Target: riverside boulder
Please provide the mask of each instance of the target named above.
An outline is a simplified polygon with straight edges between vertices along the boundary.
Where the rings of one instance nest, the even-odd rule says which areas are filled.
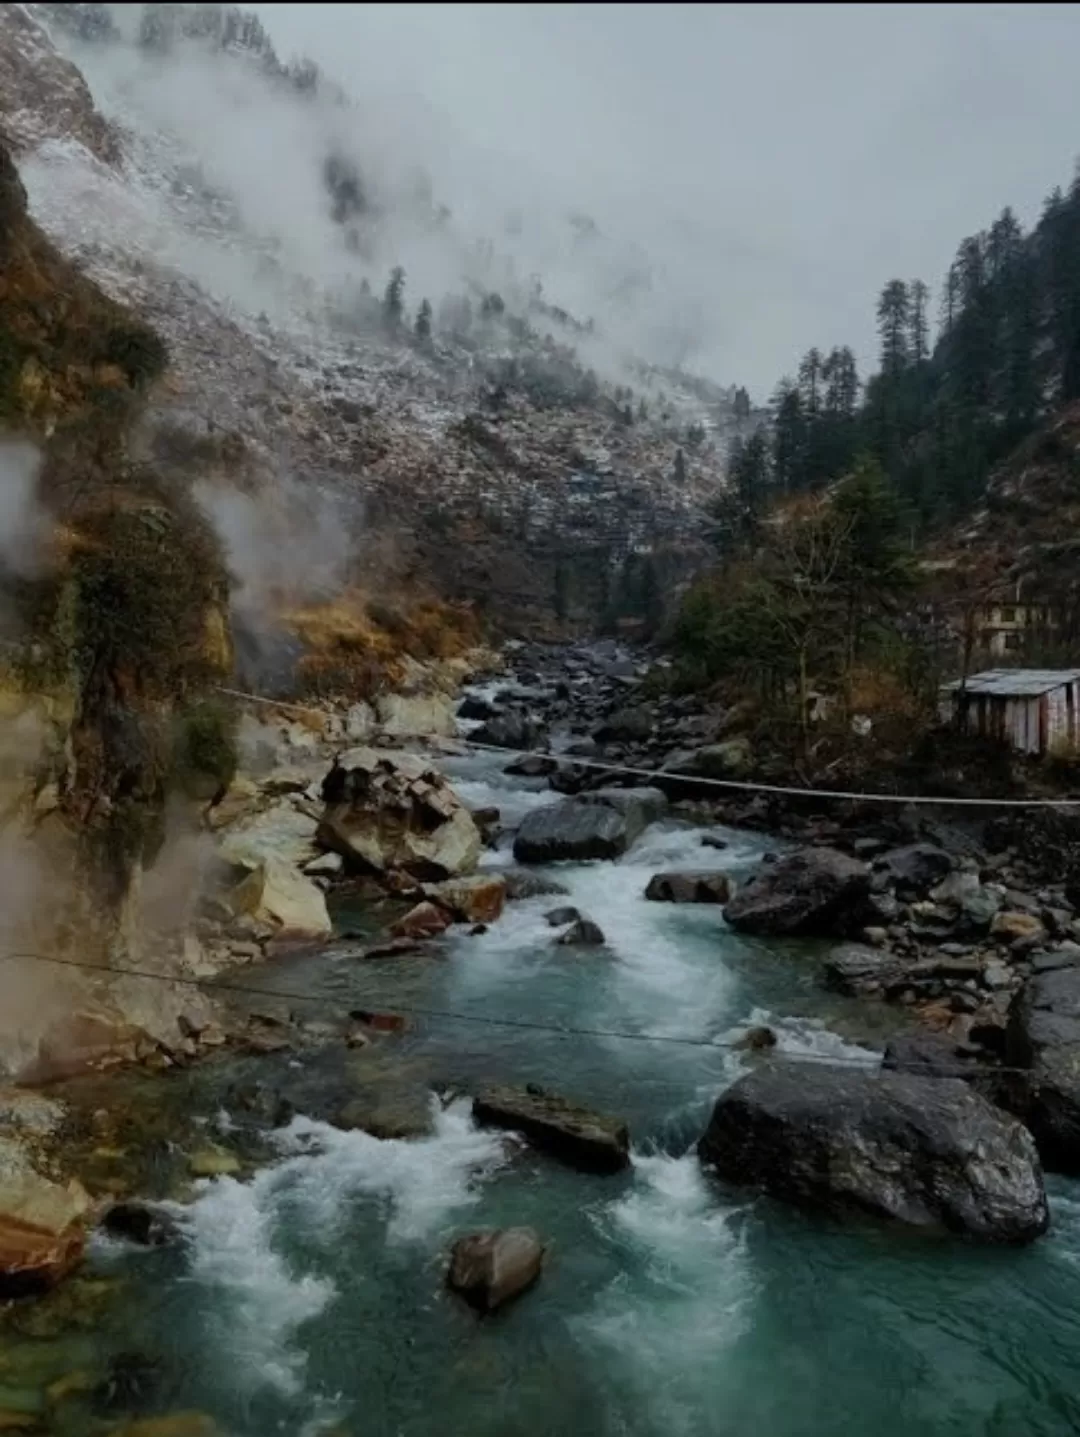
[[[524,863],[539,863],[563,860],[580,861],[617,858],[623,854],[651,822],[663,815],[667,799],[656,789],[598,790],[560,803],[532,810],[524,819],[514,841],[514,860]]]
[[[724,919],[735,929],[755,934],[784,935],[826,935],[844,932],[869,886],[869,870],[866,864],[841,851],[825,847],[812,847],[798,850],[760,868],[739,890],[724,908]]]
[[[447,1280],[450,1287],[461,1294],[470,1304],[483,1312],[493,1311],[529,1288],[539,1276],[542,1268],[544,1249],[535,1231],[525,1226],[500,1230],[476,1232],[459,1238],[453,1246]]]
[[[482,849],[482,836],[476,823],[442,775],[423,758],[402,753],[389,753],[359,747],[338,756],[321,786],[325,810],[316,834],[320,846],[340,854],[348,867],[362,871],[402,870],[422,882],[437,882],[474,870]]]
[[[1011,1007],[1006,1032],[1006,1064],[1030,1070],[1020,1076],[1019,1109],[1034,1136],[1045,1164],[1052,1170],[1074,1175],[1080,1173],[1080,967],[1069,965],[1033,974]]]
[[[719,904],[727,903],[732,896],[733,885],[727,875],[713,871],[674,871],[655,874],[646,887],[644,898],[653,901],[686,904],[692,903]]]
[[[575,1105],[534,1085],[523,1089],[508,1087],[489,1088],[476,1095],[473,1105],[473,1117],[478,1124],[520,1131],[536,1147],[580,1170],[601,1173],[614,1173],[629,1166],[629,1135],[626,1125],[617,1120]]]
[[[867,1214],[924,1229],[943,1229],[993,1243],[1027,1243],[1045,1231],[1049,1219],[1041,1167],[1032,1136],[1019,1122],[998,1111],[960,1079],[924,1077],[902,1072],[872,1072],[769,1061],[735,1083],[718,1099],[698,1152],[724,1179],[757,1187],[775,1197],[835,1215]]]

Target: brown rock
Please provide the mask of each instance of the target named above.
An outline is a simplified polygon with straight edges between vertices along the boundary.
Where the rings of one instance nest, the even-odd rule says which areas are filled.
[[[7,1300],[41,1293],[54,1286],[69,1274],[81,1261],[85,1247],[85,1234],[81,1223],[73,1223],[56,1233],[3,1215],[0,1219],[0,1299]]]
[[[394,938],[417,939],[438,936],[450,926],[452,920],[446,910],[434,903],[426,900],[418,904],[405,915],[390,926],[388,931]]]
[[[997,913],[993,920],[990,929],[991,936],[1009,944],[1018,939],[1035,942],[1041,941],[1046,935],[1043,923],[1036,915],[1008,910]]]
[[[541,1272],[544,1250],[535,1231],[527,1226],[502,1230],[472,1233],[457,1240],[453,1247],[447,1280],[450,1287],[461,1294],[471,1305],[483,1312],[491,1312],[525,1291],[536,1281]]]
[[[506,899],[506,881],[499,875],[478,875],[473,877],[449,880],[440,884],[427,886],[424,890],[427,897],[450,912],[456,921],[489,924],[498,920],[502,913]]]
[[[645,891],[646,899],[653,901],[685,903],[726,904],[732,896],[733,886],[727,875],[717,872],[684,871],[659,873],[651,879]]]

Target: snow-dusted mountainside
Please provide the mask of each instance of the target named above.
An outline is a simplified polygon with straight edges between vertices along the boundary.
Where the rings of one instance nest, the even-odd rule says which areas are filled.
[[[150,320],[169,345],[170,364],[143,421],[139,442],[159,458],[199,460],[201,478],[216,491],[285,488],[294,500],[283,542],[327,504],[354,540],[352,559],[382,566],[379,574],[422,576],[447,595],[475,599],[510,623],[559,611],[588,623],[608,604],[628,555],[652,556],[668,573],[689,574],[702,552],[702,507],[722,484],[725,441],[738,425],[735,392],[638,364],[618,353],[600,325],[577,320],[544,295],[543,276],[520,280],[514,259],[461,228],[422,175],[395,166],[371,139],[363,108],[305,66],[282,66],[256,21],[224,6],[0,5],[0,133],[16,156],[33,217],[105,290]],[[401,314],[382,297],[396,264],[405,268]],[[431,334],[416,319],[423,299],[432,301]],[[574,245],[589,245],[588,223],[577,217]],[[320,562],[310,543],[297,546],[309,565]]]

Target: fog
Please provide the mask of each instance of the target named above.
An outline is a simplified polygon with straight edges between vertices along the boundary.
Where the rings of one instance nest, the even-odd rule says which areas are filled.
[[[303,51],[364,100],[378,119],[380,143],[427,163],[440,199],[478,222],[517,206],[552,223],[569,209],[585,209],[608,235],[648,250],[665,302],[646,316],[644,334],[659,331],[665,309],[689,325],[694,365],[723,383],[745,381],[761,397],[811,344],[852,343],[864,364],[873,354],[875,293],[890,276],[923,277],[935,291],[959,241],[1010,204],[1030,223],[1052,185],[1068,183],[1080,141],[1080,93],[1072,78],[1080,15],[1074,6],[514,5],[255,5],[283,57]],[[576,288],[568,274],[548,284]]]

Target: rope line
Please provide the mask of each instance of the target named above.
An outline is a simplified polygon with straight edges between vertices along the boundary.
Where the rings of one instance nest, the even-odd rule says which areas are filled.
[[[800,797],[899,804],[1030,809],[1066,809],[1080,807],[1080,799],[1022,799],[967,797],[946,797],[938,795],[904,795],[807,788],[682,774],[671,770],[655,769],[528,749],[509,749],[461,737],[432,734],[418,734],[410,737],[440,746],[454,744],[482,752],[517,758],[537,758],[570,763],[581,767],[617,774],[684,782],[735,791]],[[216,692],[270,707],[315,715],[325,720],[327,712],[312,706],[277,700],[216,685]]]
[[[506,1029],[541,1032],[564,1038],[587,1038],[655,1043],[727,1052],[749,1050],[743,1040],[710,1039],[686,1034],[669,1034],[563,1025],[518,1018],[506,1018],[412,1004],[374,1010],[387,1017],[418,1018]],[[336,1001],[331,995],[268,988],[220,979],[204,979],[159,973],[131,967],[97,965],[70,958],[25,951],[0,953],[0,961],[36,961],[103,975],[138,978],[192,987],[205,992],[229,992],[251,997],[326,1004]],[[847,1066],[874,1071],[863,1057],[814,1053],[780,1053],[782,1060],[832,1066]],[[920,1076],[942,1077],[1031,1073],[1027,1068],[956,1062],[955,1068],[946,1073],[927,1073]],[[880,1058],[881,1054],[870,1048],[864,1050],[868,1057]]]

